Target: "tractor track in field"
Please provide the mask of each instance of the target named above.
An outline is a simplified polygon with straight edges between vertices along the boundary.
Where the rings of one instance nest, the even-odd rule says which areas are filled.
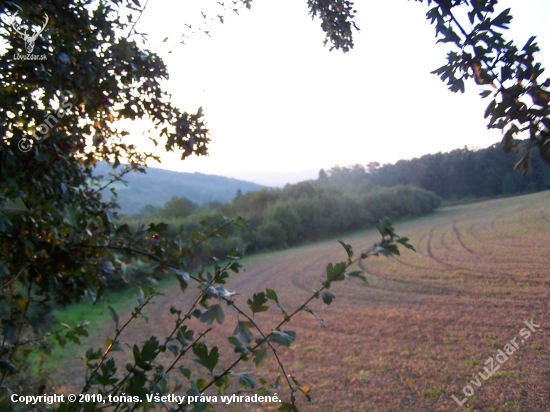
[[[426,252],[428,257],[439,264],[445,267],[446,268],[455,268],[451,265],[443,261],[436,257],[435,256],[432,250],[432,241],[434,228],[431,228],[429,232],[428,238],[426,242]]]
[[[299,274],[296,273],[290,276],[290,280],[291,284],[297,288],[297,289],[308,292],[312,292],[312,289],[316,287],[311,287],[311,283],[309,286],[305,284],[305,279],[301,278]],[[317,288],[321,288],[322,279],[323,278],[319,277],[319,281],[317,287]]]
[[[456,222],[457,221],[453,222],[452,227],[458,241],[462,247],[464,249],[470,253],[475,255],[477,253],[465,245],[461,237],[461,235],[457,227],[456,226]]]
[[[471,289],[467,286],[458,286],[450,285],[440,286],[427,284],[425,279],[419,279],[409,280],[399,279],[392,276],[385,276],[385,272],[374,270],[366,266],[364,262],[360,262],[359,266],[367,276],[367,280],[374,279],[385,283],[386,286],[369,283],[369,289],[378,290],[407,295],[415,294],[422,295],[437,296],[439,295],[460,297],[464,296],[491,301],[499,302],[500,296],[500,292],[496,292],[490,293],[484,290]],[[490,273],[481,270],[476,272],[471,270],[466,277],[470,281],[477,278],[476,282],[485,282],[484,284],[487,288],[496,281],[505,279],[509,280],[517,277],[507,272],[497,272],[493,271]],[[524,286],[538,287],[547,285],[546,279],[531,279],[525,282],[517,278],[516,283],[519,282]],[[529,300],[529,293],[517,297],[518,300]],[[513,289],[514,282],[510,288]]]
[[[446,260],[435,255],[433,248],[434,236],[436,230],[440,230],[441,228],[432,227],[427,235],[423,235],[417,243],[419,245],[418,249],[422,250],[421,244],[426,240],[425,253],[422,254],[432,261],[443,267],[442,270],[447,270],[451,272],[455,272],[455,276],[465,276],[471,280],[476,278],[482,281],[491,282],[503,278],[516,279],[520,279],[521,275],[503,269],[498,262],[498,256],[495,256],[495,264],[484,265],[482,268],[469,267],[457,264],[452,261]],[[461,233],[458,229],[457,224],[460,221],[455,220],[449,229],[444,231],[442,235],[438,237],[440,242],[444,242],[445,234],[454,233],[460,247],[470,255],[478,256],[480,255],[464,244]],[[373,269],[369,269],[362,261],[360,265],[370,276],[389,282],[393,282],[407,285],[411,285],[418,282],[418,280],[408,282],[392,277],[384,276],[383,272],[379,272]],[[438,271],[428,264],[426,265],[409,263],[402,258],[397,257],[396,261],[401,265],[421,271]],[[447,287],[433,287],[433,292],[450,289]],[[494,255],[489,251],[484,252],[485,259]],[[462,257],[460,255],[454,259],[468,259],[466,256]],[[535,281],[532,283],[543,284],[545,281]],[[449,288],[457,292],[462,289]],[[495,219],[492,219],[489,224],[492,225]]]
[[[467,286],[436,286],[427,284],[425,280],[414,280],[410,281],[386,277],[383,272],[374,271],[363,265],[359,265],[365,273],[368,279],[375,279],[386,283],[387,286],[375,285],[370,282],[369,287],[370,289],[383,291],[405,295],[419,295],[436,297],[441,295],[444,300],[450,297],[461,298],[465,296],[481,300],[499,302],[501,298],[499,292],[489,293],[485,291],[473,290]],[[468,279],[476,278],[480,281],[495,280],[502,279],[501,275],[492,274],[493,276],[489,277],[484,273],[480,272],[478,273],[470,272]],[[521,299],[528,300],[529,295],[524,295]],[[544,284],[544,281],[539,282]]]
[[[432,269],[428,266],[422,266],[415,264],[410,263],[400,257],[395,257],[395,260],[400,264],[404,266],[420,270],[424,271],[428,271]]]
[[[442,260],[434,255],[432,248],[433,233],[434,229],[433,227],[429,233],[426,249],[429,258],[442,265],[448,269],[464,271],[471,272],[473,269],[466,267],[462,266]]]
[[[441,236],[440,237],[440,241],[443,247],[446,251],[449,251],[451,248],[451,246],[447,244],[446,240],[447,236],[447,232],[443,232]]]
[[[431,269],[429,265],[427,266],[422,266],[415,264],[410,263],[406,261],[401,257],[398,256],[394,259],[397,261],[401,264],[405,266],[421,270],[429,270]],[[427,235],[423,235],[419,240],[420,241],[416,242],[418,244],[414,247],[417,249],[417,253],[421,249],[420,245],[427,237]],[[363,264],[364,261],[359,261]]]
[[[390,286],[386,287],[370,284],[369,283],[369,288],[375,290],[388,291],[394,293],[404,294],[408,295],[412,294],[433,295],[449,295],[454,294],[456,295],[463,294],[467,291],[459,289],[453,289],[444,287],[428,285],[424,283],[416,281],[409,281],[398,279],[391,279],[374,273],[373,271],[366,268],[362,261],[358,266],[364,271],[367,276],[367,281],[369,278],[374,278],[386,282],[405,286],[407,290],[401,290],[398,288],[393,288]]]
[[[370,278],[376,279],[388,283],[406,286],[406,290],[399,290],[390,286],[386,287],[369,284],[371,289],[375,289],[405,294],[439,295],[455,295],[460,296],[466,293],[470,294],[470,291],[458,286],[436,286],[428,284],[419,279],[411,280],[398,279],[393,277],[384,276],[384,272],[378,271],[368,268],[365,261],[359,261],[358,265],[367,276],[367,280]],[[479,278],[484,278],[484,275],[478,275]]]

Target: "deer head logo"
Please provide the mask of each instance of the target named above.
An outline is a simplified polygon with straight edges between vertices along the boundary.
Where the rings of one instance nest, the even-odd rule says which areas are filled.
[[[14,20],[17,15],[17,11],[11,23],[12,28],[22,37],[25,42],[25,48],[28,54],[32,53],[35,45],[35,41],[45,28],[49,20],[48,14],[45,14],[44,21],[45,19],[43,26],[39,29],[29,26],[28,28],[23,29],[21,24],[19,24]],[[32,34],[28,34],[29,28],[32,32]]]

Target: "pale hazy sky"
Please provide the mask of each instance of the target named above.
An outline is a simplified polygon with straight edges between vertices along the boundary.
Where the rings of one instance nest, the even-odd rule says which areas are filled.
[[[136,29],[148,33],[151,46],[162,56],[172,47],[173,53],[164,55],[171,77],[166,86],[178,107],[191,112],[202,106],[211,132],[210,157],[180,161],[178,155],[163,155],[163,164],[150,166],[180,171],[236,176],[246,173],[256,174],[259,181],[266,172],[296,172],[371,161],[388,163],[461,147],[485,147],[500,140],[500,132],[487,130],[483,113],[489,101],[478,98],[480,88],[472,81],[467,84],[467,94],[453,94],[431,71],[444,64],[448,45],[435,45],[434,29],[425,18],[428,5],[406,0],[356,1],[357,24],[361,30],[355,34],[355,48],[347,54],[323,46],[324,35],[319,20],[310,20],[305,0],[253,0],[251,10],[240,7],[240,16],[226,11],[223,25],[215,17],[222,8],[211,0],[150,1]],[[550,68],[550,0],[500,0],[498,8],[512,7],[512,28],[506,36],[522,47],[531,35],[537,35],[542,52],[536,58]],[[183,33],[187,34],[186,45],[176,46]],[[211,38],[201,31],[196,31],[197,26],[209,31]],[[145,151],[151,148],[145,144],[141,145]],[[206,12],[206,21],[200,11]]]

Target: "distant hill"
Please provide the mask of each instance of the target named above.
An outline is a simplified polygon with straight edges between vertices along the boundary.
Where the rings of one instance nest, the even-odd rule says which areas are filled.
[[[283,187],[287,184],[294,184],[308,180],[313,180],[318,179],[319,169],[311,169],[309,170],[286,172],[261,172],[257,173],[235,172],[227,173],[228,176],[238,179],[242,179],[247,181],[251,181],[271,187]]]
[[[197,173],[176,172],[155,168],[147,168],[147,173],[130,173],[123,178],[129,185],[118,182],[112,186],[117,190],[118,200],[122,213],[132,214],[137,213],[146,205],[162,206],[174,196],[185,197],[194,202],[200,204],[211,201],[230,202],[239,190],[243,193],[260,190],[267,187],[258,184],[227,177]],[[107,176],[110,170],[109,166],[105,163],[98,163],[94,174]]]

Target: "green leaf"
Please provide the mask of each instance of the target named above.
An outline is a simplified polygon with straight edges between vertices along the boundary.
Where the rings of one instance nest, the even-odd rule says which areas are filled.
[[[208,354],[208,347],[203,343],[196,343],[193,347],[193,352],[198,359],[194,359],[194,361],[207,368],[212,375],[213,370],[218,362],[219,356],[218,349],[215,345]]]
[[[165,295],[161,292],[157,291],[151,287],[146,285],[141,285],[140,288],[143,294],[143,298],[146,299],[148,299],[150,297],[160,296],[164,296]]]
[[[113,307],[109,305],[108,308],[110,312],[110,314],[115,323],[115,326],[118,331],[119,321],[119,317]]]
[[[265,347],[257,349],[253,351],[254,356],[253,361],[256,366],[256,368],[259,368],[264,365],[268,358],[268,348],[266,345]]]
[[[484,118],[486,118],[490,116],[496,107],[496,100],[493,99],[489,104],[486,109],[484,116]]]
[[[367,279],[362,273],[364,273],[361,271],[352,271],[354,272],[347,273],[346,276],[348,278],[357,278],[361,280],[365,283],[368,284]]]
[[[191,375],[191,370],[190,370],[182,365],[182,366],[179,367],[180,373],[186,377],[188,379],[190,379]]]
[[[335,295],[330,292],[326,291],[323,291],[321,294],[323,301],[325,304],[330,305],[335,298]]]
[[[517,132],[519,132],[519,128],[514,124],[512,124],[510,128],[506,131],[501,142],[501,144],[503,148],[506,152],[510,152],[514,146],[514,137]]]
[[[512,20],[512,16],[510,14],[510,7],[502,12],[495,18],[492,20],[492,24],[496,26],[504,29],[508,29],[508,25],[510,24]]]
[[[388,257],[395,255],[400,255],[399,249],[398,249],[397,245],[391,244],[386,244],[383,244],[376,246],[372,253],[376,256],[381,255]]]
[[[17,330],[16,326],[14,322],[8,319],[2,319],[2,331],[4,338],[8,343],[12,344],[16,343],[17,339]]]
[[[248,355],[250,352],[247,347],[243,345],[243,344],[238,338],[234,337],[229,337],[228,340],[231,344],[235,346],[234,351],[235,353],[239,353],[243,355]]]
[[[137,344],[134,344],[133,349],[133,353],[134,359],[136,366],[144,370],[144,371],[148,371],[152,369],[151,365],[150,365],[143,360]]]
[[[223,310],[220,304],[215,305],[211,306],[199,317],[201,321],[211,325],[215,319],[219,325],[223,324],[224,319],[225,315]]]
[[[352,263],[351,262],[353,255],[353,249],[351,245],[347,244],[342,240],[337,241],[343,246],[348,256],[348,263]]]
[[[183,346],[187,346],[193,339],[194,331],[192,330],[187,330],[187,326],[185,325],[178,330],[176,337],[178,341]]]
[[[333,266],[333,264],[329,263],[326,267],[327,278],[327,282],[340,281],[344,280],[345,278],[344,274],[347,266],[348,265],[344,262],[340,262]]]
[[[225,393],[226,390],[230,387],[231,383],[229,374],[225,374],[214,382],[216,387],[220,389],[218,393]]]
[[[470,24],[473,24],[475,19],[476,14],[478,14],[477,10],[475,9],[474,9],[467,13],[469,18]]]
[[[456,79],[450,83],[449,90],[452,92],[456,93],[460,91],[462,93],[466,92],[465,91],[465,85],[463,80],[461,79]]]
[[[176,274],[176,277],[180,286],[181,290],[184,294],[188,286],[189,276],[186,272],[177,270],[175,270]]]
[[[267,299],[264,292],[259,292],[261,293],[255,294],[253,296],[253,300],[248,299],[247,302],[253,314],[266,311],[269,310],[269,307],[264,305],[267,301]]]
[[[233,377],[237,377],[239,378],[239,382],[242,386],[254,389],[256,385],[256,380],[251,377],[245,373],[236,373],[232,371],[231,370],[230,375]]]
[[[485,91],[481,91],[480,94],[481,98],[485,98],[492,94],[492,91],[488,90],[483,90]]]
[[[281,345],[289,347],[294,341],[296,338],[296,333],[292,331],[282,331],[274,330],[268,339],[271,342]]]
[[[102,355],[102,350],[100,349],[96,349],[98,350],[94,351],[93,348],[89,348],[86,353],[86,359],[88,362],[94,360],[100,359],[100,358]]]
[[[242,341],[248,344],[251,342],[252,333],[250,331],[251,326],[252,328],[252,323],[247,321],[238,321],[237,325],[233,333],[234,335],[239,334]]]
[[[277,303],[279,303],[278,297],[275,291],[271,289],[267,288],[269,289],[266,289],[266,295],[267,299],[269,299],[274,301]]]
[[[288,314],[285,310],[281,303],[279,301],[276,292],[271,289],[266,289],[266,296],[267,298],[276,302],[278,307],[281,309],[283,316],[286,321],[287,321],[291,320]]]
[[[101,373],[97,372],[94,376],[98,383],[104,387],[115,384],[119,380],[111,377],[116,373],[115,361],[112,357],[101,365]]]
[[[396,236],[394,226],[393,228],[392,220],[387,217],[383,217],[385,218],[380,219],[379,224],[377,224],[377,228],[379,232],[383,237],[386,236],[394,237]]]
[[[8,199],[5,201],[4,205],[0,207],[0,211],[1,211],[7,214],[18,215],[27,212],[28,210],[20,197],[16,197],[13,201]],[[10,226],[11,226],[11,222],[8,221]]]
[[[170,309],[170,313],[172,314],[176,314],[180,315],[181,314],[181,310],[176,309],[174,306],[171,306]]]
[[[306,306],[305,306],[301,309],[313,315],[316,319],[322,326],[324,328],[326,328],[326,324],[322,318],[321,318],[317,315],[310,309]]]
[[[150,362],[154,360],[158,354],[159,344],[158,340],[154,337],[151,337],[150,339],[145,342],[142,348],[141,352],[141,356],[142,360],[146,362]]]
[[[61,348],[64,348],[67,342],[67,341],[64,336],[62,336],[58,334],[54,335],[54,337]]]
[[[268,396],[272,394],[268,391],[264,389],[258,389],[256,392],[257,395],[260,396]],[[262,379],[261,378],[257,380],[259,381],[261,385],[264,385],[266,382]]]
[[[148,228],[147,231],[150,232],[160,233],[165,231],[168,229],[168,225],[166,224],[167,223],[161,222],[157,224],[153,223],[150,223]]]
[[[179,347],[176,345],[167,345],[166,348],[175,356],[177,356],[179,352]]]
[[[416,249],[409,243],[409,238],[405,237],[403,237],[399,239],[396,242],[402,245],[406,248],[415,252],[416,252]]]

